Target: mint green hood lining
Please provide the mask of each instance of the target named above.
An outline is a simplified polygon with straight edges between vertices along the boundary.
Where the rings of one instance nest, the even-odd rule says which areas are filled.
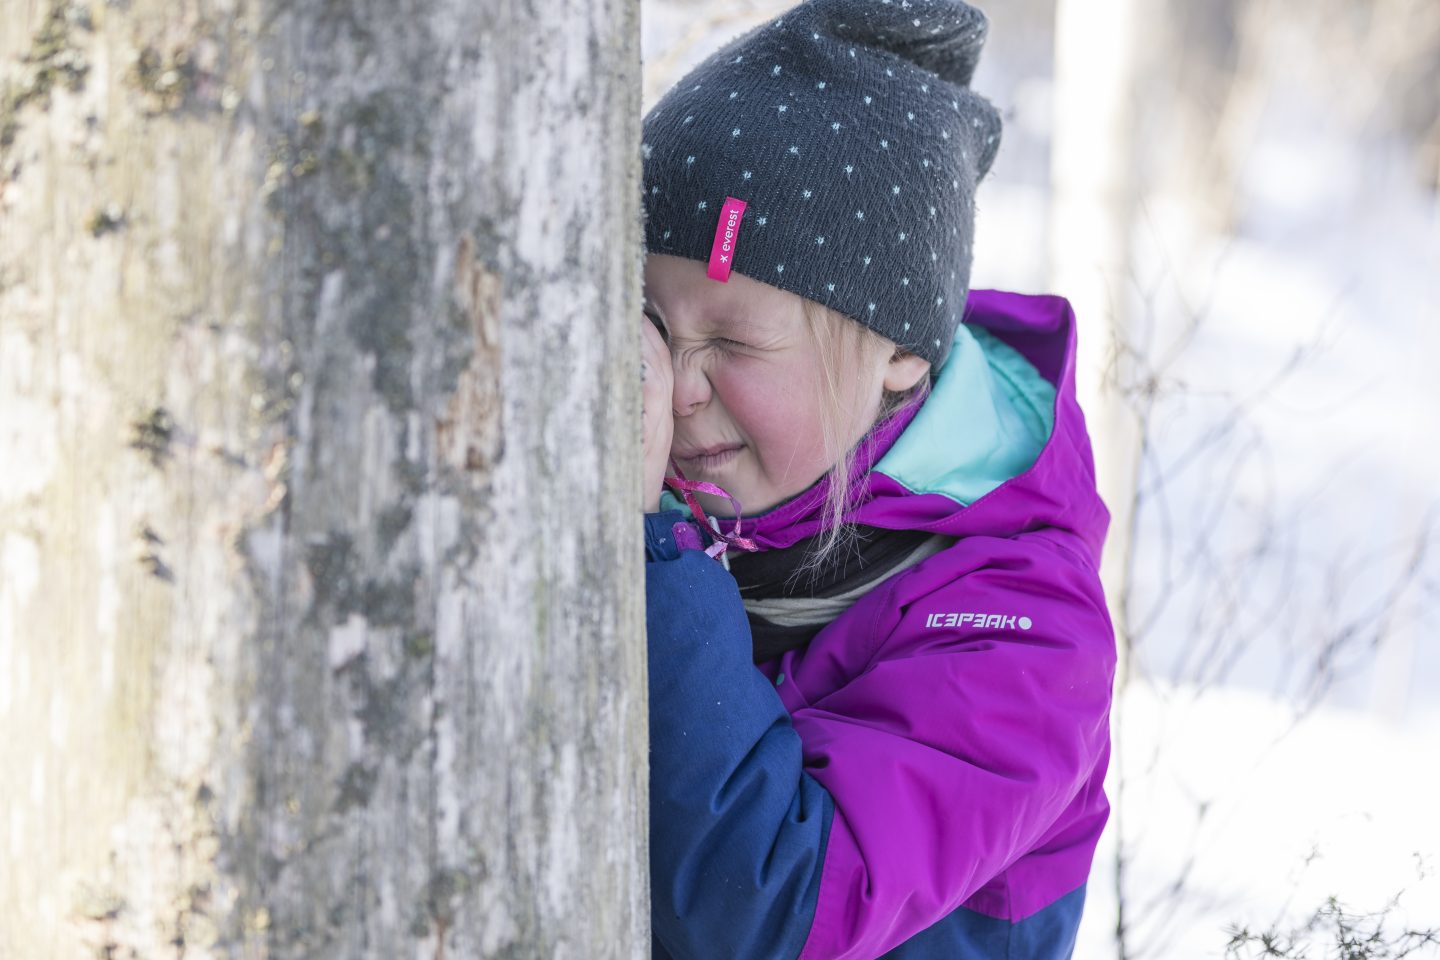
[[[962,506],[970,504],[1033,465],[1053,430],[1055,389],[1028,360],[983,327],[961,324],[957,329],[950,354],[937,374],[930,394],[907,427],[874,468],[914,493],[934,493],[950,497]],[[680,509],[687,517],[692,516],[688,506],[668,488],[660,496],[660,510]]]
[[[1019,352],[982,327],[962,324],[957,329],[950,354],[935,378],[931,393],[909,425],[874,468],[912,492],[942,494],[966,506],[1033,465],[1053,431],[1055,389]]]

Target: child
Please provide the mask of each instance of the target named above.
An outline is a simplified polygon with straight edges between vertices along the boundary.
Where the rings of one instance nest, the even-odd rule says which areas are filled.
[[[652,932],[656,958],[1062,958],[1071,956],[1093,853],[1109,809],[1103,792],[1115,643],[1096,569],[1109,516],[1095,489],[1089,442],[1074,393],[1075,318],[1063,298],[968,290],[976,188],[999,149],[1000,117],[968,86],[986,31],[984,16],[958,0],[808,0],[713,54],[665,96],[644,121],[647,615],[650,667]]]

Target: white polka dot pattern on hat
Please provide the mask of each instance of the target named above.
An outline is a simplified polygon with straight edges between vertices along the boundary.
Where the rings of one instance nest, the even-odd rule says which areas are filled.
[[[956,314],[967,293],[975,191],[994,157],[1000,120],[992,105],[969,90],[969,77],[947,75],[973,69],[984,32],[963,0],[802,0],[793,12],[748,35],[743,45],[695,68],[692,81],[675,86],[646,118],[642,146],[647,237],[667,251],[703,260],[713,243],[718,203],[729,195],[746,201],[750,243],[742,233],[734,267],[740,272],[772,263],[771,282],[855,317],[927,357],[943,359]]]

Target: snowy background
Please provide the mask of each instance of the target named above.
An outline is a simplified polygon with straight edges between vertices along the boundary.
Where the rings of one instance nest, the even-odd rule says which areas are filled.
[[[1126,17],[1093,33],[1130,64],[1126,105],[1133,142],[1125,174],[1126,265],[1107,281],[1113,313],[1080,317],[1080,336],[1113,337],[1126,348],[1113,372],[1146,440],[1135,488],[1126,613],[1131,666],[1111,720],[1116,753],[1106,785],[1114,809],[1091,877],[1077,958],[1223,957],[1231,925],[1290,930],[1332,897],[1394,936],[1407,927],[1440,927],[1440,463],[1440,3],[1430,0],[1210,0],[1140,4],[1109,0],[1086,7],[1091,18]],[[980,191],[973,287],[1071,294],[1055,287],[1053,153],[1058,33],[1054,2],[984,3],[991,35],[973,86],[1001,109],[1006,125],[1002,151]],[[643,0],[646,109],[684,72],[727,39],[791,5]],[[1327,956],[1323,934],[1307,955]]]

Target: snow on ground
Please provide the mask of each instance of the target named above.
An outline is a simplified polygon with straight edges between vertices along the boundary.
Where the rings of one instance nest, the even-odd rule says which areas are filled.
[[[1076,957],[1081,960],[1116,956],[1113,933],[1115,921],[1115,838],[1123,831],[1129,861],[1125,886],[1133,933],[1131,957],[1192,958],[1222,957],[1230,923],[1258,928],[1298,923],[1333,895],[1349,908],[1378,912],[1395,894],[1401,896],[1384,929],[1398,931],[1405,925],[1440,927],[1440,823],[1436,817],[1440,707],[1431,707],[1402,727],[1347,708],[1324,707],[1294,726],[1290,709],[1261,693],[1239,689],[1197,689],[1139,682],[1118,699],[1111,725],[1116,746],[1124,752],[1123,768],[1112,767],[1105,787],[1114,804],[1122,774],[1126,782],[1120,831],[1113,817],[1091,876]],[[1193,866],[1179,900],[1166,897],[1192,854]]]

